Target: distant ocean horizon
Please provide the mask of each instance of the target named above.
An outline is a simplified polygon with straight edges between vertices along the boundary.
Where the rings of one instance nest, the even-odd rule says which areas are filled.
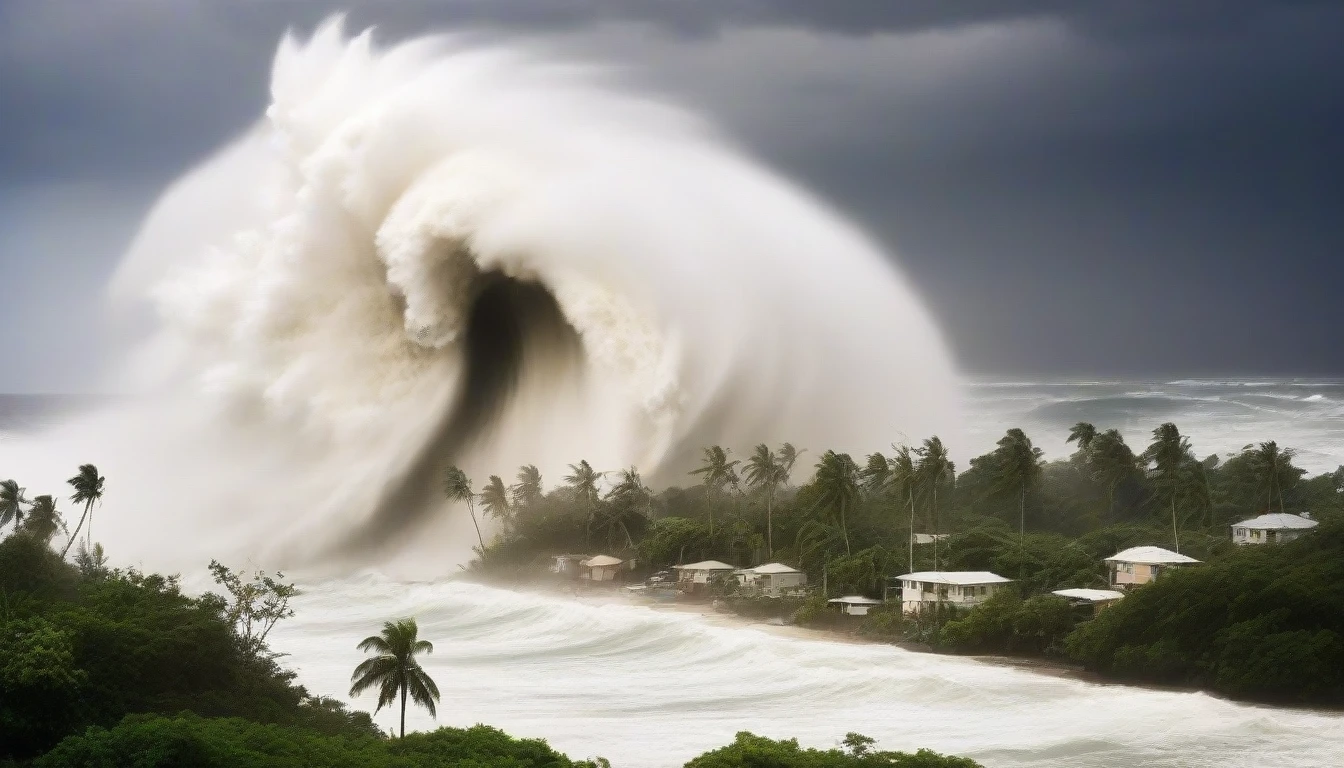
[[[1118,428],[1133,447],[1144,446],[1156,426],[1170,420],[1190,438],[1197,456],[1217,455],[1224,460],[1250,444],[1273,440],[1298,452],[1296,462],[1314,475],[1344,466],[1344,377],[1103,378],[967,376],[963,384],[965,433],[959,444],[951,444],[954,456],[966,457],[987,453],[1007,428],[1021,427],[1050,460],[1066,457],[1075,449],[1065,441],[1071,425],[1088,420],[1100,429]],[[70,394],[0,394],[0,435],[32,432],[62,419],[126,397],[122,395]],[[914,444],[928,436],[895,434],[892,442]]]

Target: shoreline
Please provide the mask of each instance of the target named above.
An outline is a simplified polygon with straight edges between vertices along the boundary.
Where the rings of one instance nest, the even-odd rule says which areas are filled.
[[[1014,656],[995,654],[958,654],[939,651],[923,643],[867,637],[851,630],[800,626],[742,615],[729,610],[713,608],[713,602],[665,602],[633,595],[620,588],[590,587],[576,591],[564,588],[563,584],[543,581],[517,582],[477,578],[472,580],[485,586],[581,601],[644,607],[658,612],[694,616],[712,625],[729,628],[765,630],[776,636],[792,639],[866,645],[892,646],[909,652],[969,660],[988,665],[1012,668],[1040,675],[1109,687],[1120,687],[1174,693],[1197,693],[1238,705],[1335,715],[1344,714],[1344,707],[1335,708],[1312,705],[1240,699],[1200,687],[1129,681],[1110,678],[1069,661],[1044,657]]]

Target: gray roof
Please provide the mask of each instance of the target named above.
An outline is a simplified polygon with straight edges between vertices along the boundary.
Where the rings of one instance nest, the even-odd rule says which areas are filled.
[[[993,573],[981,571],[947,572],[933,571],[929,572],[918,572],[902,575],[897,578],[901,580],[953,585],[975,585],[1011,582],[1011,580]]]
[[[1157,546],[1140,546],[1126,549],[1104,560],[1108,562],[1125,562],[1141,564],[1186,564],[1199,563],[1200,561],[1178,553]]]
[[[1262,530],[1307,529],[1316,527],[1319,523],[1314,520],[1294,514],[1280,513],[1272,513],[1263,515],[1233,524],[1232,527],[1236,528],[1241,527]]]

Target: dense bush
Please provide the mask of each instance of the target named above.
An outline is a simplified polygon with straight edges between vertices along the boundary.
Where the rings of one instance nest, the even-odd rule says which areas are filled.
[[[130,716],[111,729],[91,728],[82,735],[69,737],[33,764],[39,768],[119,768],[132,765],[138,768],[279,768],[319,766],[326,768],[434,768],[452,766],[456,768],[565,768],[594,765],[583,761],[577,763],[554,751],[544,741],[513,738],[496,729],[480,725],[469,729],[442,728],[430,733],[408,734],[404,739],[388,740],[370,736],[325,736],[301,728],[259,724],[238,718],[207,719],[186,713],[170,718],[146,715]]]
[[[1122,678],[1208,687],[1234,695],[1287,701],[1344,703],[1344,521],[1334,521],[1295,542],[1276,546],[1245,547],[1205,565],[1171,571],[1154,583],[1137,590],[1080,627],[1067,639],[1068,654],[1095,670]]]
[[[763,768],[894,768],[978,768],[979,764],[971,759],[947,756],[923,749],[913,754],[873,750],[873,739],[850,733],[845,740],[846,749],[817,750],[801,748],[796,740],[774,740],[741,731],[732,744],[704,754],[687,763],[685,768],[744,768],[749,766]]]
[[[1063,652],[1063,640],[1075,628],[1080,614],[1065,599],[1054,595],[1037,595],[1023,601],[1014,590],[1004,589],[961,617],[949,621],[941,628],[940,644],[961,652],[983,652],[1045,654],[1059,654]]]

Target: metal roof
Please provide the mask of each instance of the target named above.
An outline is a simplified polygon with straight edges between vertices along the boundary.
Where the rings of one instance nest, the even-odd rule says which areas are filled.
[[[883,601],[862,596],[845,596],[843,597],[831,599],[826,602],[831,603],[837,603],[853,605],[880,605]]]
[[[736,566],[726,564],[719,561],[711,560],[690,564],[673,566],[674,569],[695,570],[705,570],[709,571],[716,570],[736,570]]]
[[[1308,529],[1316,527],[1319,523],[1314,520],[1294,514],[1280,513],[1272,513],[1263,515],[1233,524],[1232,528],[1241,527],[1263,530]]]
[[[770,563],[746,570],[756,574],[772,574],[795,573],[802,572],[797,569],[780,563]]]
[[[1092,602],[1106,602],[1120,599],[1124,597],[1124,593],[1118,591],[1081,588],[1054,590],[1052,594],[1068,598],[1080,599]]]
[[[615,557],[603,555],[599,555],[582,562],[581,565],[588,567],[600,567],[620,565],[625,561]]]
[[[1199,563],[1200,561],[1178,553],[1157,546],[1140,546],[1127,549],[1105,559],[1106,563],[1116,561],[1143,564],[1182,564]]]
[[[954,572],[945,572],[934,571],[930,572],[919,572],[902,575],[897,578],[903,581],[913,581],[953,585],[975,585],[1010,582],[1011,580],[993,573],[980,571]]]

